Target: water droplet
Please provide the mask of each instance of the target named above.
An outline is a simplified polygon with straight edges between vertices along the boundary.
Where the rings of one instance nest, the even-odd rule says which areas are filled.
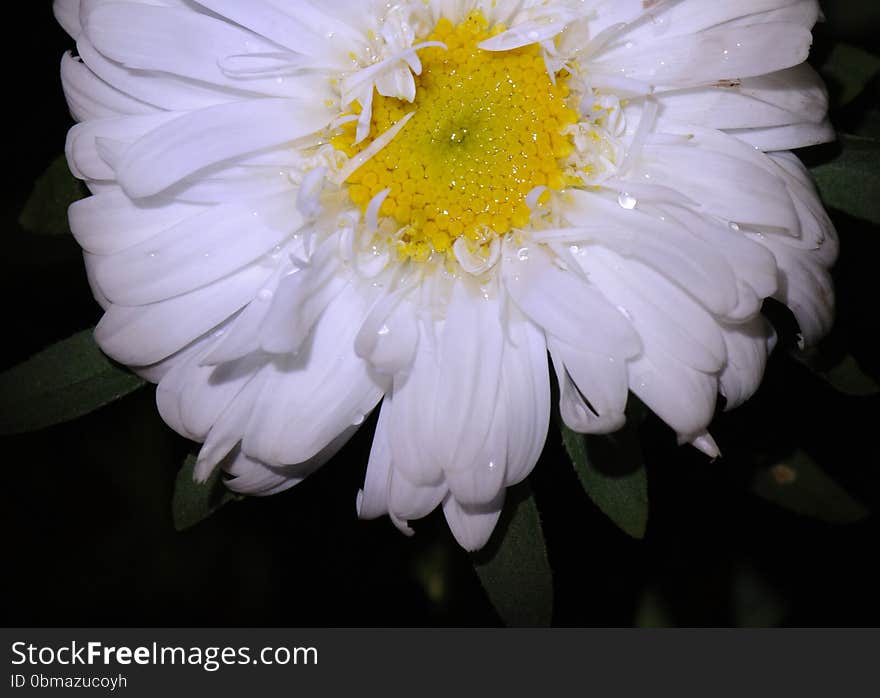
[[[618,202],[621,207],[627,210],[633,210],[637,206],[638,202],[636,198],[627,192],[621,192],[618,198]]]
[[[740,227],[737,223],[733,222],[731,222],[729,226],[731,230],[732,230],[736,232],[740,231]]]
[[[390,334],[390,329],[387,325],[383,325],[378,331],[377,334],[380,336],[386,336]]]
[[[520,261],[527,261],[529,258],[529,250],[526,246],[518,250],[517,256]]]
[[[365,415],[360,414],[356,414],[352,421],[352,425],[355,426],[359,426],[363,424],[365,420]]]

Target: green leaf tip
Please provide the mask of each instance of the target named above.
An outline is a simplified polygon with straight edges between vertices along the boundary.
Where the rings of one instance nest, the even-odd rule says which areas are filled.
[[[560,422],[563,443],[581,483],[590,499],[624,532],[634,538],[641,539],[645,536],[649,513],[649,504],[647,488],[647,476],[635,428],[628,427],[614,434],[605,436],[581,435]]]
[[[790,456],[769,467],[758,472],[753,483],[753,492],[762,498],[792,512],[834,524],[846,524],[859,522],[869,516],[869,511],[823,471],[821,467],[804,451],[798,449]]]
[[[840,152],[837,157],[830,161],[814,167],[811,171],[826,205],[858,218],[880,224],[880,198],[876,195],[880,188],[880,140],[872,138],[852,135],[839,134]]]
[[[34,431],[81,417],[121,398],[146,385],[145,381],[106,357],[94,341],[92,330],[86,330],[53,345],[20,364],[0,374],[0,434],[8,435]]]
[[[216,466],[206,482],[197,482],[195,476],[196,456],[190,454],[185,461],[177,476],[172,501],[172,515],[174,527],[178,531],[183,531],[194,526],[210,516],[227,503],[240,500],[240,496],[227,489],[223,482],[221,468]]]
[[[44,173],[36,181],[34,187],[19,217],[19,223],[25,230],[42,235],[64,235],[70,232],[68,221],[68,208],[74,202],[85,197],[88,193],[83,183],[71,174],[64,156],[62,155],[54,160]]]
[[[836,88],[836,107],[845,107],[862,94],[869,84],[880,72],[880,58],[862,49],[842,42],[837,42],[820,70],[823,77],[832,87]]]
[[[472,556],[475,569],[489,598],[502,620],[510,627],[545,627],[551,625],[553,605],[553,584],[539,512],[528,484],[523,483],[508,491],[508,499],[496,530],[486,547]]]

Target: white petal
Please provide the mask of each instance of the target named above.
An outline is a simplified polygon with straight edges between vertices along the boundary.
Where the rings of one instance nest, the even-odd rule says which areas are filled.
[[[427,321],[420,326],[419,348],[409,374],[399,374],[394,377],[390,438],[395,470],[415,485],[436,485],[442,482],[442,466],[436,459],[434,421],[436,408],[435,397],[439,389],[439,364],[437,342],[432,330],[426,327]],[[400,518],[416,518],[406,516]]]
[[[263,99],[215,106],[182,116],[147,134],[129,148],[118,168],[118,179],[128,194],[135,198],[153,195],[174,184],[187,176],[214,164],[297,139],[321,130],[332,117],[327,107],[294,99]]]
[[[323,58],[339,53],[341,59],[350,51],[356,51],[363,38],[344,22],[336,21],[320,10],[301,1],[291,6],[269,0],[249,0],[245,5],[236,0],[196,0],[202,5],[226,17],[291,50]],[[358,24],[359,17],[349,15],[345,18]],[[345,50],[334,50],[334,44],[345,46]],[[363,5],[359,3],[358,10],[364,10]],[[326,39],[332,37],[331,42]]]
[[[265,370],[267,377],[265,387],[257,400],[244,437],[242,448],[247,455],[273,465],[305,462],[319,452],[339,434],[362,423],[384,394],[386,385],[369,372],[368,364],[354,354],[353,341],[359,321],[365,311],[365,303],[360,290],[349,287],[333,301],[317,323],[307,351],[295,356],[279,356]]]
[[[610,433],[622,427],[626,419],[624,413],[628,395],[628,379],[626,362],[616,358],[579,351],[557,340],[551,340],[549,345],[560,388],[560,412],[567,426],[580,433]],[[584,397],[589,403],[585,404]]]
[[[810,30],[795,23],[774,22],[745,27],[721,27],[694,34],[639,41],[629,41],[617,48],[612,48],[597,55],[589,65],[590,70],[613,74],[658,85],[688,86],[711,83],[721,78],[745,78],[785,69],[803,62],[807,57],[812,40]]]
[[[827,92],[820,77],[806,62],[798,66],[774,73],[741,80],[721,81],[712,86],[660,93],[656,98],[661,106],[660,123],[669,120],[721,129],[765,128],[806,122],[818,123],[823,120],[828,108]]]
[[[61,70],[61,78],[66,98],[72,114],[77,121],[110,118],[126,115],[155,113],[156,108],[129,96],[106,83],[98,77],[80,60],[75,59],[69,52],[62,57]]]
[[[64,29],[75,40],[82,30],[79,17],[80,9],[80,0],[54,0],[53,5],[53,10],[55,18]]]
[[[204,441],[214,424],[218,421],[221,414],[246,386],[267,361],[264,357],[252,356],[240,361],[217,366],[203,366],[200,361],[206,352],[204,347],[186,360],[178,363],[162,380],[157,389],[157,403],[164,420],[181,434],[193,440]]]
[[[732,409],[742,404],[757,390],[763,377],[773,330],[763,317],[758,317],[748,323],[725,328],[724,335],[728,356],[728,364],[719,376],[720,391],[726,399],[725,409]]]
[[[836,133],[830,121],[826,120],[819,123],[808,122],[775,127],[730,130],[730,134],[759,150],[772,151],[789,150],[832,142],[836,139]]]
[[[100,257],[96,271],[98,283],[111,302],[123,305],[143,305],[160,301],[197,289],[220,279],[250,264],[283,243],[301,224],[294,198],[287,193],[248,201],[237,201],[211,208],[199,215],[193,216],[153,237],[117,253]]]
[[[706,148],[689,146],[655,146],[647,146],[639,173],[683,193],[700,204],[707,211],[723,219],[758,226],[769,226],[798,231],[797,216],[783,183],[778,177],[752,163],[725,153],[715,152]]]
[[[231,89],[266,95],[288,96],[296,93],[298,81],[294,79],[256,78],[244,79],[232,77],[222,70],[221,61],[230,56],[276,52],[278,47],[234,25],[190,10],[131,3],[106,3],[89,13],[85,31],[93,46],[105,56],[130,69],[145,71],[159,71]]]
[[[548,333],[573,346],[597,353],[632,356],[638,353],[641,347],[638,337],[628,321],[614,306],[610,305],[600,292],[573,272],[560,269],[538,245],[519,251],[506,245],[502,270],[505,286],[518,307],[531,319]]]
[[[714,413],[717,390],[717,378],[695,370],[681,363],[661,349],[649,346],[643,356],[629,363],[629,381],[631,389],[648,407],[679,434],[696,435],[705,431]]]
[[[839,240],[834,226],[823,206],[811,175],[802,162],[793,153],[772,153],[767,156],[778,165],[780,174],[783,178],[794,203],[800,222],[801,240],[820,263],[828,267],[834,264],[839,252]]]
[[[240,450],[234,451],[232,460],[223,465],[224,469],[234,477],[225,482],[229,489],[240,493],[259,496],[269,496],[285,490],[298,484],[332,458],[345,444],[354,432],[353,428],[339,435],[317,454],[305,462],[287,466],[273,466],[250,457]]]
[[[433,456],[445,471],[485,467],[494,471],[493,459],[498,461],[497,466],[502,468],[506,455],[482,452],[487,438],[493,438],[506,449],[506,434],[497,433],[505,427],[503,418],[494,423],[498,399],[503,339],[499,304],[494,300],[484,300],[475,284],[461,279],[453,289],[440,342],[438,361],[438,386],[435,394],[421,397],[435,401]]]
[[[641,261],[678,285],[710,311],[723,315],[734,309],[737,304],[736,280],[733,270],[715,247],[694,237],[680,227],[656,215],[650,215],[638,209],[630,210],[620,207],[619,202],[593,192],[575,191],[570,194],[571,205],[564,214],[572,226],[586,225],[577,239],[586,242],[595,241],[623,256]],[[595,352],[615,355],[614,351]]]
[[[132,247],[206,210],[205,206],[165,200],[141,204],[135,203],[117,187],[111,191],[79,200],[71,205],[68,213],[71,229],[76,240],[86,251],[96,255],[110,255]]]
[[[805,250],[786,242],[781,236],[767,235],[757,239],[770,249],[776,257],[781,276],[779,290],[774,297],[788,306],[794,314],[806,344],[812,345],[830,330],[834,319],[835,292],[830,276],[820,257],[808,254]]]
[[[377,518],[388,513],[388,501],[392,468],[392,456],[389,435],[392,395],[385,395],[380,411],[369,458],[364,486],[357,496],[357,513],[360,518],[367,519]]]
[[[120,362],[131,365],[150,365],[170,356],[195,339],[217,326],[247,304],[270,275],[273,270],[257,264],[249,266],[219,282],[184,295],[157,303],[139,307],[111,305],[96,328],[96,340],[106,353]]]
[[[493,502],[504,488],[506,483],[507,450],[509,426],[507,416],[507,403],[501,398],[493,411],[491,423],[481,435],[481,445],[472,450],[460,449],[455,461],[448,463],[444,471],[450,493],[459,503],[468,506],[481,507]],[[481,428],[478,424],[473,431]]]
[[[102,80],[119,91],[135,99],[158,108],[177,111],[196,109],[241,99],[242,95],[237,92],[168,74],[130,70],[107,58],[95,49],[85,34],[81,34],[77,42],[77,52],[86,65]]]
[[[703,372],[713,373],[721,369],[726,359],[725,349],[718,323],[706,310],[669,280],[637,261],[627,260],[599,247],[589,247],[576,257],[593,282],[612,303],[625,310],[646,349],[649,343],[657,346],[686,365]]]
[[[116,178],[115,169],[105,161],[98,149],[97,144],[100,139],[130,143],[164,124],[173,120],[180,115],[169,112],[162,112],[153,114],[128,116],[114,118],[93,120],[74,126],[68,133],[65,149],[68,162],[74,175],[82,179],[111,180]]]
[[[310,334],[316,322],[328,306],[349,284],[349,278],[342,268],[337,257],[338,241],[334,236],[323,243],[310,261],[309,266],[286,276],[279,283],[268,311],[259,329],[260,345],[267,352],[277,354],[297,353]],[[359,288],[366,291],[366,284]]]
[[[225,484],[231,491],[252,496],[266,496],[278,493],[298,484],[304,480],[306,475],[291,475],[280,469],[274,468],[249,457],[239,450],[234,452],[229,461],[223,464],[223,469],[232,476],[225,480]]]
[[[738,291],[738,304],[722,316],[737,321],[749,319],[759,312],[764,298],[772,296],[778,290],[778,274],[775,257],[764,247],[752,240],[737,226],[723,223],[713,218],[699,215],[681,206],[667,206],[662,209],[670,219],[681,223],[687,231],[701,238],[725,258],[735,274]]]
[[[550,389],[546,342],[543,333],[511,307],[506,329],[507,340],[502,358],[501,393],[506,404],[507,430],[508,437],[507,452],[506,485],[511,486],[522,481],[533,469],[543,449],[547,434],[550,412]]]
[[[447,496],[443,503],[443,512],[451,531],[459,544],[466,550],[472,552],[480,549],[487,543],[499,519],[504,499],[503,489],[497,499],[489,505],[484,507],[466,507],[457,502],[451,494]]]
[[[396,468],[396,461],[391,476],[388,499],[389,509],[392,517],[404,522],[424,517],[441,504],[448,491],[446,484],[442,481],[437,484],[425,485],[414,485]]]
[[[376,304],[365,320],[358,334],[355,345],[358,355],[368,361],[378,372],[388,375],[407,372],[412,364],[418,347],[419,337],[418,323],[415,304],[403,297],[408,289],[404,290],[398,294],[390,294]]]
[[[265,384],[267,373],[265,368],[256,374],[224,409],[213,425],[198,456],[195,469],[196,477],[201,480],[206,480],[215,467],[235,449],[241,441],[257,400]]]

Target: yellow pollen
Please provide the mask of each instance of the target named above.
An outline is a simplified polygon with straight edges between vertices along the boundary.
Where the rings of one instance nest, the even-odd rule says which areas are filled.
[[[399,256],[423,262],[435,253],[447,253],[458,238],[463,236],[477,248],[515,228],[527,226],[531,214],[525,198],[538,185],[560,191],[568,182],[562,162],[574,152],[573,141],[561,131],[578,120],[577,112],[565,103],[569,95],[565,71],[557,75],[555,86],[549,78],[539,47],[534,45],[506,52],[488,52],[476,45],[506,29],[500,25],[490,29],[484,14],[475,10],[458,27],[442,18],[426,41],[442,41],[448,49],[433,47],[420,51],[423,73],[415,78],[417,87],[415,103],[374,95],[370,138],[355,146],[356,123],[347,123],[331,143],[351,158],[368,147],[374,140],[412,111],[416,113],[392,142],[350,176],[347,181],[350,199],[364,211],[373,197],[387,189],[391,191],[380,208],[380,215],[393,219],[400,230]]]

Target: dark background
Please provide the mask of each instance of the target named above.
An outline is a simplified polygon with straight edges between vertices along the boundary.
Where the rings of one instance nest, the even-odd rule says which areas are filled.
[[[174,532],[170,504],[175,476],[190,445],[161,424],[150,387],[78,421],[33,434],[1,439],[3,564],[0,624],[7,626],[190,626],[349,626],[494,625],[500,622],[473,572],[469,555],[458,549],[439,514],[416,523],[417,536],[406,539],[386,520],[362,523],[355,518],[355,495],[362,482],[373,428],[372,419],[336,459],[302,485],[280,496],[231,504],[187,533]],[[740,410],[719,416],[712,430],[725,456],[713,464],[691,448],[678,448],[670,431],[651,417],[640,430],[649,473],[651,513],[646,539],[638,542],[621,533],[586,497],[552,427],[545,452],[531,479],[544,522],[550,562],[555,572],[555,625],[701,625],[880,626],[877,516],[849,526],[835,526],[790,513],[750,493],[754,469],[801,446],[872,512],[880,505],[877,432],[880,398],[842,397],[788,356],[793,330],[783,317],[782,344],[771,360],[762,390]],[[87,287],[78,248],[72,238],[34,235],[22,230],[16,220],[36,178],[62,150],[69,119],[57,75],[61,53],[73,44],[54,22],[48,1],[17,3],[6,27],[14,45],[5,50],[2,160],[0,294],[3,309],[0,369],[11,366],[51,343],[93,325],[101,315]],[[833,341],[845,343],[871,374],[880,370],[876,340],[878,234],[871,225],[834,213],[844,247],[836,272],[840,317]],[[869,49],[880,27],[880,5],[874,2],[825,3],[829,21],[818,29],[814,60],[819,64],[834,40],[842,39]],[[840,127],[850,127],[879,104],[876,84],[854,104],[833,116]],[[814,163],[834,155],[832,145],[803,155]]]

